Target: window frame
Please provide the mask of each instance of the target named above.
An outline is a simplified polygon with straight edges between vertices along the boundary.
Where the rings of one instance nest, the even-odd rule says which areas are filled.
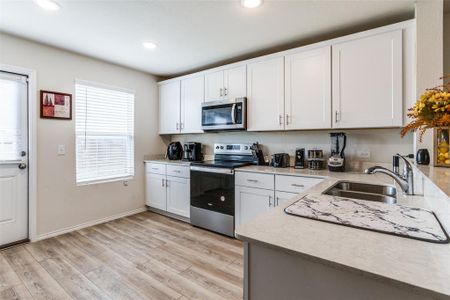
[[[79,79],[75,79],[74,90],[75,88],[75,97],[73,97],[74,113],[75,125],[74,123],[75,131],[75,180],[77,186],[83,186],[99,184],[106,183],[110,183],[120,181],[128,181],[134,179],[136,166],[135,153],[136,152],[135,145],[135,132],[136,126],[135,122],[136,110],[136,92],[133,90],[125,88],[107,84],[95,82]],[[76,113],[77,111],[77,85],[82,85],[90,87],[110,90],[119,92],[128,93],[133,95],[133,101],[132,105],[133,109],[132,142],[132,160],[131,164],[132,168],[132,174],[113,177],[79,181],[77,176],[78,172],[78,148],[77,137],[78,139],[77,130],[77,123],[78,117]]]

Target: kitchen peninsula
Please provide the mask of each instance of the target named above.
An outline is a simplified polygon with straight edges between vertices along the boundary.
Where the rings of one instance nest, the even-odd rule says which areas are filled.
[[[304,196],[305,192],[236,229],[236,236],[245,242],[245,299],[275,299],[282,294],[285,299],[313,299],[450,299],[450,244],[437,244],[381,233],[333,224],[286,214],[283,210]],[[450,228],[450,201],[447,195],[439,189],[415,167],[416,184],[433,188],[425,188],[423,196],[406,196],[399,192],[397,196],[398,204],[426,209],[435,212],[443,227]],[[328,173],[326,179],[311,189],[306,193],[319,196],[332,185],[341,180],[364,182],[375,184],[392,184],[392,179],[382,174],[369,175],[354,173]],[[248,172],[258,172],[258,167],[246,167],[239,171]]]

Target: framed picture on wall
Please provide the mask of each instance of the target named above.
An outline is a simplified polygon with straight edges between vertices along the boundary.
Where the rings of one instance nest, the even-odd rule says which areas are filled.
[[[43,118],[57,119],[72,120],[72,95],[58,92],[46,91],[40,90],[40,117]]]

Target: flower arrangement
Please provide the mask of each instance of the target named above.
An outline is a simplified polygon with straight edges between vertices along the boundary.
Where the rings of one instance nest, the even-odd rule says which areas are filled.
[[[409,109],[407,116],[414,119],[402,129],[401,134],[402,138],[407,132],[418,130],[420,141],[426,130],[432,128],[450,126],[450,81],[442,85],[426,90],[416,102],[413,107]],[[440,78],[442,79],[450,77],[450,76]]]

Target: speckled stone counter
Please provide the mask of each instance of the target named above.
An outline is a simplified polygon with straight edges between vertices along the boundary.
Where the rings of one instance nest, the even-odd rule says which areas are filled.
[[[440,167],[426,166],[420,165],[416,165],[417,168],[426,176],[443,192],[448,196],[450,197],[450,168]]]
[[[274,208],[236,229],[236,236],[240,239],[251,244],[256,244],[297,255],[308,260],[314,261],[343,270],[352,270],[358,274],[408,289],[417,290],[428,295],[432,298],[450,298],[450,244],[436,244],[370,231],[333,224],[286,214],[283,209],[309,193],[320,194],[338,181],[347,180],[377,184],[394,184],[393,179],[383,174],[368,175],[360,173],[331,173],[327,171],[318,171],[287,169],[276,169],[268,167],[250,166],[238,170],[248,172],[265,172],[284,175],[289,174],[304,176],[315,176],[326,177],[326,179],[303,194],[300,194],[284,204]],[[426,209],[435,212],[446,231],[450,233],[450,201],[448,197],[429,194],[422,196],[406,196],[400,192],[397,196],[398,203],[404,205]]]
[[[190,166],[190,162],[189,161],[177,160],[171,160],[163,158],[158,158],[154,159],[144,159],[144,162],[158,163],[169,164],[186,166]]]

